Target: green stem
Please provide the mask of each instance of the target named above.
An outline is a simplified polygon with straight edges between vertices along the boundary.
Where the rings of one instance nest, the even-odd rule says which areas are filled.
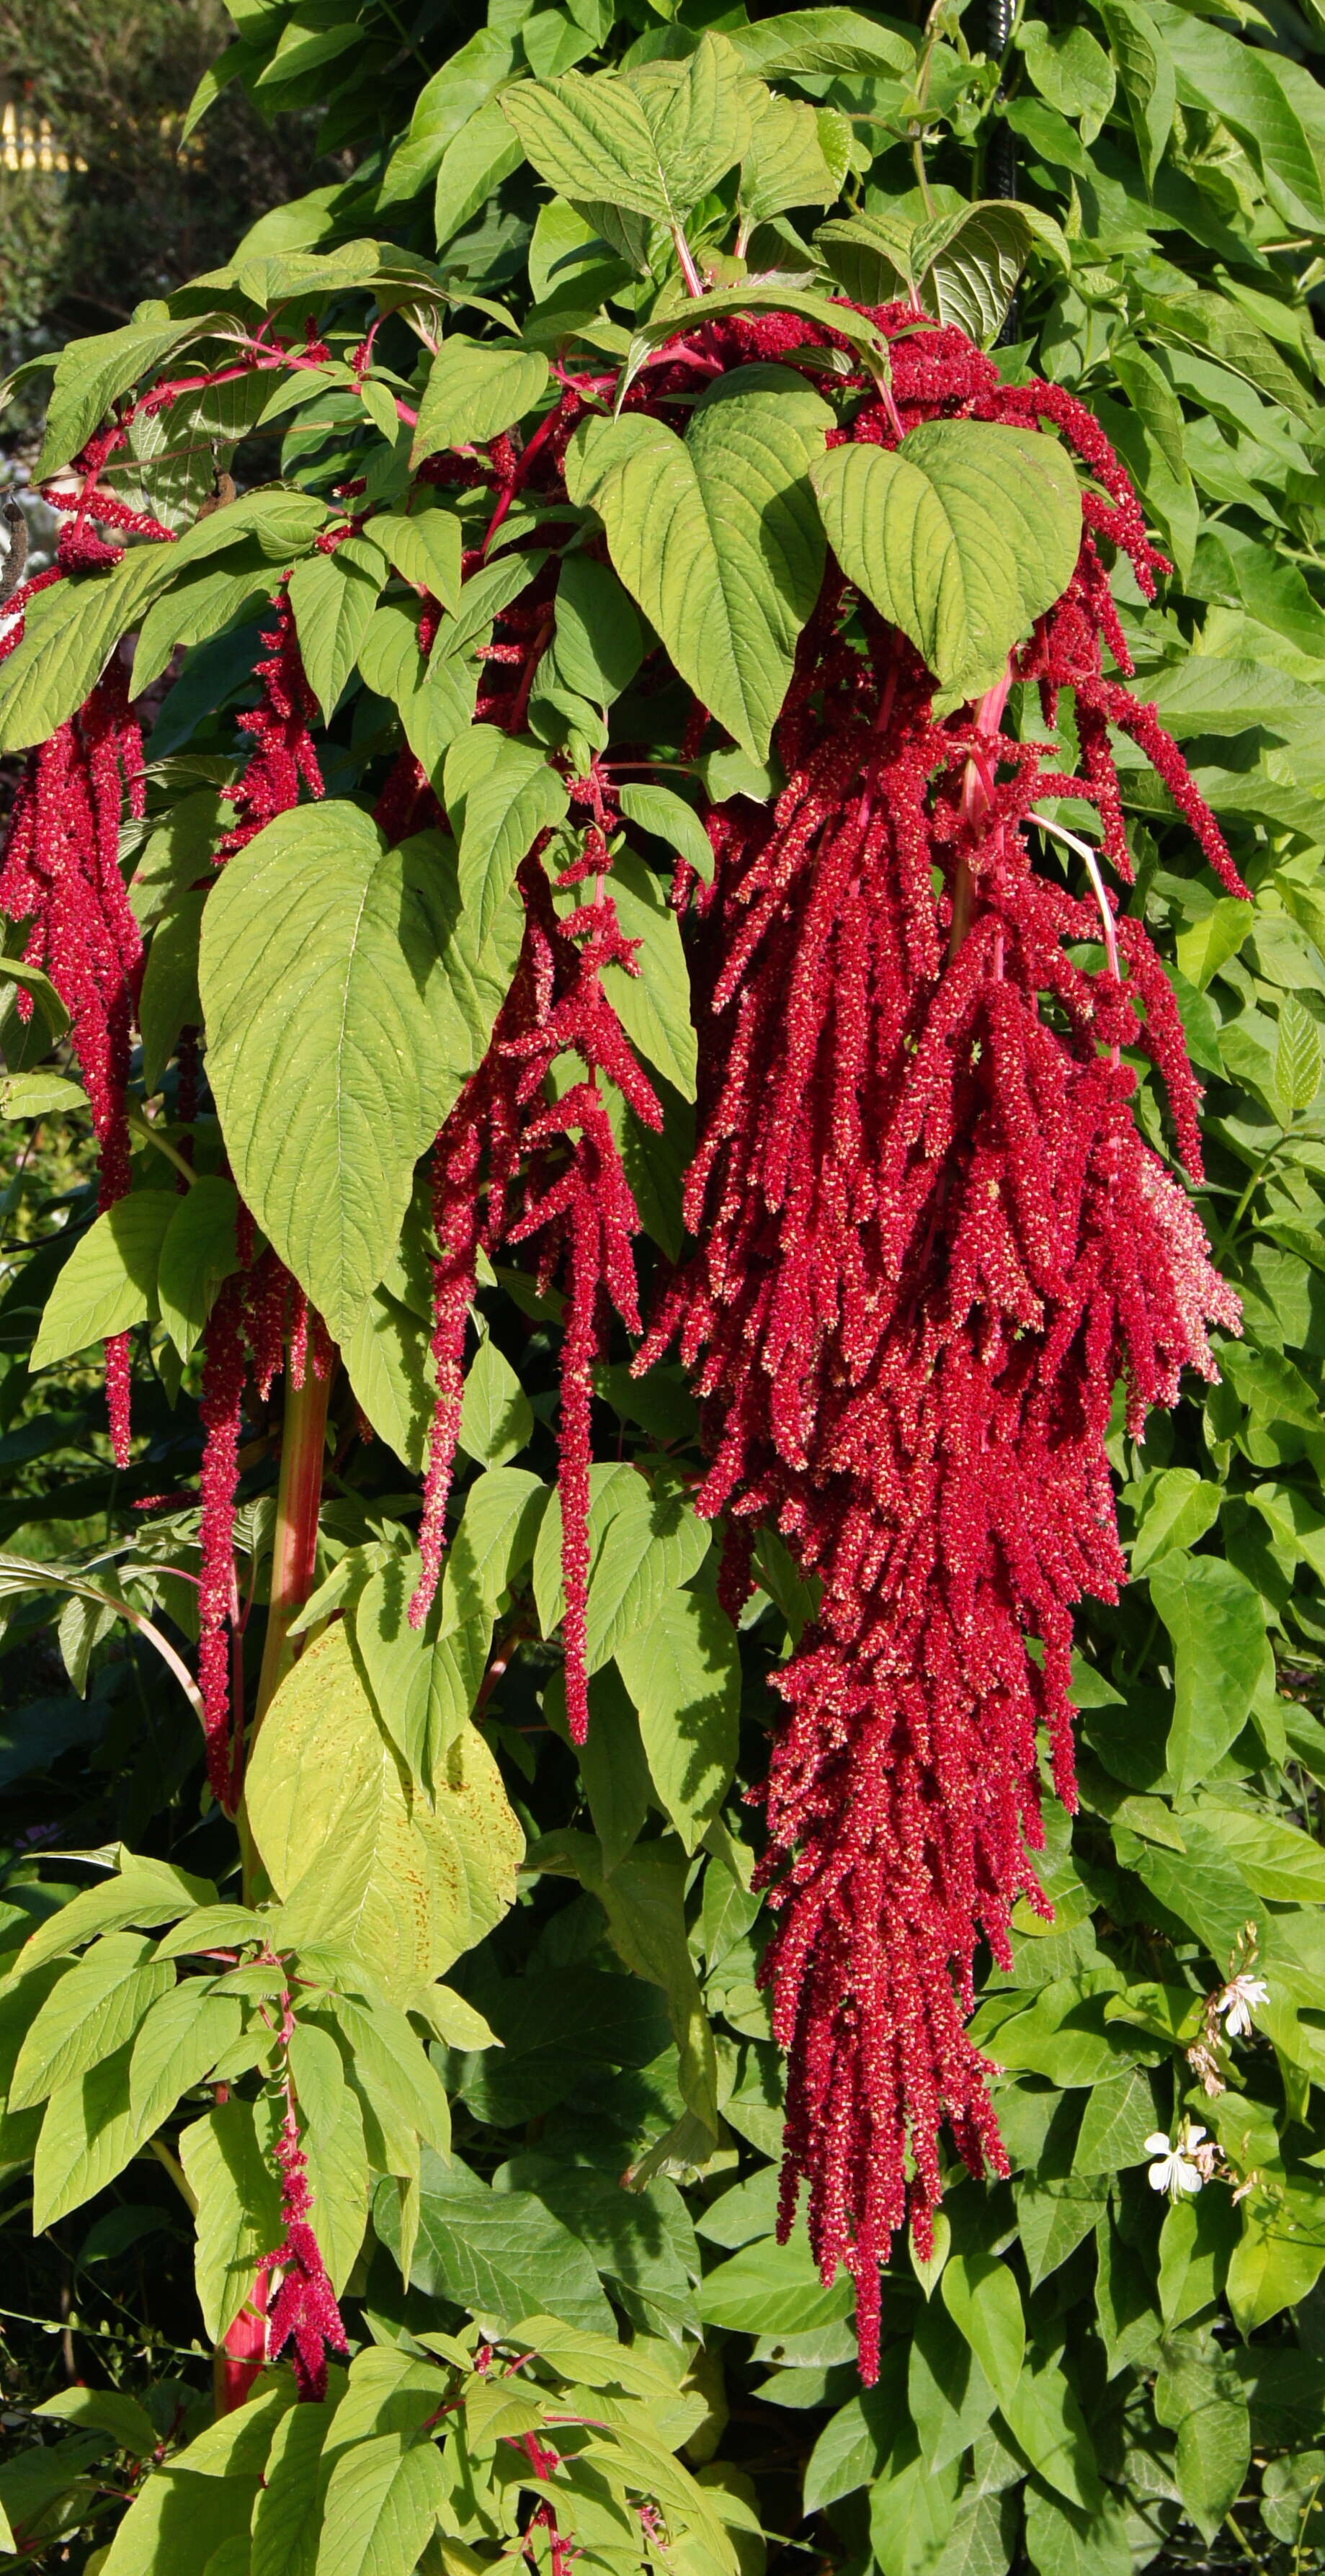
[[[1213,1248],[1213,1258],[1216,1264],[1220,1262],[1236,1234],[1253,1196],[1271,1167],[1280,1148],[1287,1138],[1287,1128],[1281,1128],[1275,1139],[1253,1169],[1222,1234]]]
[[[313,1588],[331,1373],[319,1380],[309,1359],[302,1386],[294,1387],[287,1372],[267,1627],[249,1744],[249,1754],[279,1684],[295,1659],[296,1647],[289,1641],[289,1629]],[[254,1856],[241,1809],[241,1837],[244,1848],[244,1903],[251,1903]]]

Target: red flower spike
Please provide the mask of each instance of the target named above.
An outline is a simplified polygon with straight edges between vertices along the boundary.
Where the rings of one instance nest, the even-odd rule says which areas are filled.
[[[319,2403],[326,2399],[328,2356],[347,2357],[348,2347],[342,2319],[310,2217],[312,2203],[294,2109],[288,2107],[274,2152],[281,2179],[281,2211],[286,2233],[280,2245],[265,2259],[269,2272],[280,2275],[267,2307],[269,2359],[276,2362],[289,2344],[299,2400]]]

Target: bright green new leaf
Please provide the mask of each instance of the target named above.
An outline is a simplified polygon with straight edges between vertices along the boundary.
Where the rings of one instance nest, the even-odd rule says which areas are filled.
[[[96,1341],[119,1333],[158,1314],[157,1278],[162,1244],[180,1202],[172,1192],[138,1189],[97,1218],[61,1270],[43,1315],[29,1365],[37,1369],[74,1355]]]
[[[127,2164],[139,2143],[128,2104],[128,2046],[59,2085],[47,2101],[32,2166],[32,2221],[34,2233],[42,2231],[101,2192]]]
[[[790,678],[796,640],[818,593],[824,545],[805,471],[821,452],[831,415],[821,398],[786,371],[762,366],[737,370],[700,396],[684,440],[663,423],[637,415],[587,424],[572,440],[566,463],[570,496],[602,517],[614,566],[667,647],[681,675],[748,753],[762,760]]]
[[[423,507],[410,514],[376,514],[362,531],[365,539],[385,553],[394,570],[415,588],[429,592],[450,613],[455,613],[460,600],[462,536],[460,520],[449,509]]]
[[[392,1557],[361,1591],[352,1615],[354,1651],[373,1697],[378,1716],[412,1776],[431,1792],[437,1772],[449,1747],[463,1735],[482,1681],[491,1638],[491,1616],[482,1612],[459,1626],[447,1623],[445,1598],[436,1600],[421,1628],[410,1627],[406,1609],[422,1572],[417,1552]]]
[[[740,216],[739,246],[742,250],[755,226],[796,205],[830,205],[838,196],[849,164],[850,130],[841,112],[769,95],[758,107],[742,162],[738,196]]]
[[[1067,586],[1080,547],[1080,498],[1070,460],[1051,439],[981,422],[934,422],[912,431],[897,451],[862,445],[836,448],[811,473],[830,541],[841,564],[883,616],[902,628],[924,658],[951,703],[987,690],[1003,677],[1009,653]]]
[[[371,1293],[349,1333],[341,1341],[341,1356],[357,1401],[378,1437],[417,1475],[424,1471],[436,1390],[430,1364],[430,1326],[381,1287]]]
[[[37,2013],[19,2051],[9,2086],[8,2105],[14,2112],[35,2104],[119,2050],[132,2036],[153,2003],[175,1985],[174,1971],[169,1962],[153,1963],[153,1942],[126,1931],[103,1936],[60,1980]]]

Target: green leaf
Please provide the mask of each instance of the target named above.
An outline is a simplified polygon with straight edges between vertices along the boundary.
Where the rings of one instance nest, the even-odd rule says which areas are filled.
[[[514,49],[509,33],[481,27],[430,77],[414,100],[407,133],[394,150],[377,188],[377,204],[383,208],[400,203],[423,187],[432,176],[447,147],[474,113],[485,105],[500,82],[509,76],[514,64]]]
[[[570,497],[603,518],[614,568],[661,637],[683,679],[753,757],[763,759],[789,683],[796,640],[818,593],[823,561],[822,534],[805,475],[833,418],[820,397],[782,369],[740,368],[707,389],[695,405],[684,441],[663,423],[637,414],[583,426],[566,452]]]
[[[439,250],[462,231],[504,179],[520,166],[522,150],[503,111],[503,100],[492,96],[474,112],[448,144],[438,167],[434,197],[434,231]]]
[[[448,335],[433,360],[423,392],[411,448],[411,465],[439,452],[487,443],[522,419],[545,393],[550,378],[546,357],[506,341],[478,342],[458,333]]]
[[[628,78],[610,73],[586,75],[571,70],[552,82],[515,85],[500,102],[535,170],[559,193],[573,200],[600,201],[672,224],[679,223],[745,153],[751,130],[750,100],[739,57],[727,39],[708,31],[685,63],[655,61]]]
[[[139,1006],[139,1024],[143,1038],[143,1087],[148,1096],[157,1090],[185,1025],[197,1025],[202,1017],[197,988],[198,951],[205,894],[202,890],[187,890],[177,895],[157,921],[148,954]]]
[[[394,1558],[366,1584],[353,1610],[354,1653],[363,1669],[381,1721],[412,1777],[431,1790],[448,1748],[463,1735],[483,1678],[491,1637],[491,1615],[483,1612],[459,1627],[446,1623],[444,1598],[437,1599],[420,1629],[409,1627],[406,1608],[421,1574],[420,1558],[414,1553]]]
[[[441,1592],[445,1622],[450,1628],[496,1610],[503,1596],[532,1557],[549,1497],[547,1488],[529,1470],[505,1466],[484,1471],[469,1487],[460,1521],[445,1556]]]
[[[907,2370],[907,2405],[923,2453],[937,2472],[961,2456],[992,2418],[996,2402],[994,2392],[970,2344],[943,2307],[931,2297],[914,2319]]]
[[[168,1864],[118,1848],[120,1868],[98,1884],[84,1890],[48,1915],[23,1945],[14,1967],[21,1973],[73,1949],[99,1932],[117,1930],[128,1924],[150,1926],[176,1921],[201,1905],[215,1905],[217,1892],[212,1882],[192,1876]]]
[[[884,2576],[929,2576],[937,2568],[955,2520],[960,2474],[956,2460],[939,2473],[921,2456],[917,2442],[905,2434],[873,2487],[870,2499],[870,2537],[873,2556]]]
[[[1096,0],[1135,135],[1147,186],[1152,188],[1171,133],[1176,103],[1176,79],[1172,59],[1151,15],[1134,0]]]
[[[678,854],[706,884],[712,882],[715,855],[707,833],[695,809],[676,791],[650,784],[623,784],[618,797],[622,814]]]
[[[1080,121],[1082,140],[1088,144],[1097,136],[1114,101],[1116,82],[1111,62],[1095,37],[1079,24],[1059,31],[1038,20],[1028,20],[1022,29],[1021,48],[1029,76],[1041,96],[1064,116]]]
[[[471,1726],[448,1747],[437,1774],[435,1802],[413,1795],[356,1669],[344,1625],[335,1625],[307,1649],[279,1687],[264,1720],[248,1773],[245,1802],[254,1839],[277,1896],[287,1897],[313,1862],[359,1824],[368,1837],[366,1881],[355,1915],[339,1933],[389,1990],[406,1995],[420,1982],[430,1982],[499,1920],[512,1900],[523,1839],[487,1744]]]
[[[464,1377],[458,1444],[479,1466],[498,1467],[525,1447],[533,1431],[534,1416],[515,1371],[489,1338],[483,1339]]]
[[[476,724],[456,739],[445,761],[445,802],[458,838],[458,874],[461,904],[474,915],[476,941],[483,942],[514,883],[517,869],[538,836],[564,816],[569,801],[564,783],[537,748],[488,724]]]
[[[718,2133],[716,2053],[689,1950],[684,1907],[687,1864],[681,1845],[670,1836],[633,1846],[606,1878],[598,1845],[591,1836],[576,1834],[546,1840],[534,1848],[538,1868],[557,1868],[576,1878],[597,1897],[605,1912],[612,1943],[629,1971],[658,1985],[665,1994],[679,2060],[677,2078],[683,2099],[711,2145]]]
[[[726,1793],[736,1760],[740,1687],[739,1661],[732,1623],[710,1595],[678,1590],[665,1597],[647,1626],[616,1643],[616,1663],[639,1716],[641,1736],[658,1796],[689,1851],[693,1852]]]
[[[132,2157],[138,2142],[128,2103],[128,2046],[58,2086],[47,2101],[32,2170],[32,2220],[34,2232],[42,2231],[106,2188]]]
[[[327,801],[280,816],[231,860],[209,895],[203,926],[200,984],[208,1033],[208,1069],[238,1187],[263,1228],[336,1335],[352,1331],[400,1233],[417,1157],[437,1131],[474,1060],[474,1042],[458,1035],[448,993],[452,950],[474,993],[483,979],[482,942],[449,915],[443,844],[429,834],[394,850],[359,806]],[[279,1096],[288,1114],[272,1118],[272,1098]]]
[[[319,2532],[320,2492],[327,2485],[323,2454],[331,2441],[339,2410],[305,2403],[292,2406],[276,2425],[263,2483],[256,2499],[252,2514],[250,2576],[313,2576]]]
[[[656,876],[630,851],[618,851],[612,865],[611,890],[623,934],[638,943],[633,977],[620,962],[609,963],[603,971],[604,988],[622,1025],[637,1050],[689,1101],[696,1097],[697,1043],[691,1013],[690,978],[678,921]]]
[[[1280,1003],[1274,1066],[1274,1088],[1287,1125],[1292,1116],[1311,1107],[1320,1090],[1322,1067],[1322,1042],[1318,1024],[1294,994],[1288,994]]]
[[[39,2009],[19,2051],[9,2088],[9,2108],[15,2112],[34,2104],[119,2050],[132,2036],[152,2004],[175,1984],[174,1968],[169,1962],[152,1964],[152,1942],[127,1931],[105,1935],[65,1974]]]
[[[294,568],[287,588],[305,673],[320,707],[324,723],[329,723],[360,654],[382,584],[380,575],[368,568],[379,560],[371,549],[362,547],[351,553],[352,541],[327,554],[313,553]]]
[[[447,2498],[440,2454],[431,2438],[414,2439],[393,2431],[350,2446],[335,2461],[325,2499],[316,2562],[316,2576],[411,2576]]]
[[[144,2407],[128,2393],[115,2388],[101,2389],[76,2386],[59,2391],[32,2410],[36,2418],[51,2418],[109,2432],[117,2448],[140,2460],[150,2457],[157,2445],[159,2436]]]
[[[1221,1497],[1221,1487],[1187,1467],[1160,1470],[1144,1496],[1136,1536],[1129,1555],[1133,1577],[1146,1571],[1174,1549],[1188,1549],[1196,1545],[1217,1520]]]
[[[812,472],[830,542],[843,567],[882,615],[903,628],[953,703],[1001,680],[1012,647],[1027,636],[1035,618],[1061,595],[1074,568],[1080,541],[1080,500],[1070,462],[1053,440],[983,423],[934,421],[911,432],[898,451],[854,445],[834,449]]]
[[[699,2314],[705,2324],[762,2335],[803,2334],[852,2313],[855,2286],[842,2268],[831,2286],[825,2286],[805,2235],[798,2229],[784,2246],[767,2237],[745,2247],[706,2274],[695,2295]]]
[[[558,576],[555,629],[546,667],[555,685],[601,708],[610,706],[635,676],[643,657],[644,640],[637,612],[611,568],[580,552],[564,559]]]
[[[168,2566],[172,2576],[206,2576],[209,2561],[226,2541],[246,2535],[259,2482],[256,2473],[225,2478],[196,2475],[172,2464],[152,2471],[119,2525],[97,2576],[155,2576]]]
[[[136,1190],[96,1219],[61,1270],[44,1312],[28,1366],[37,1369],[72,1356],[92,1343],[125,1330],[157,1314],[157,1276],[162,1243],[180,1202],[171,1191]]]
[[[1094,2448],[1078,2402],[1056,2358],[1037,2357],[1024,2366],[1014,2391],[1001,2410],[1009,2429],[1033,2469],[1051,2490],[1088,2513],[1099,2511],[1104,2493],[1097,2471]]]
[[[1175,64],[1184,101],[1207,109],[1234,133],[1263,177],[1272,204],[1289,225],[1315,232],[1325,226],[1325,120],[1318,81],[1306,65],[1238,37],[1161,0],[1147,9]]]
[[[1247,1578],[1222,1558],[1189,1556],[1177,1550],[1156,1566],[1150,1577],[1151,1599],[1172,1639],[1175,1668],[1174,1714],[1167,1745],[1168,1769],[1180,1787],[1191,1787],[1209,1772],[1240,1731],[1250,1709],[1265,1655],[1265,1612],[1259,1595]]]
[[[1212,2344],[1195,2350],[1181,2337],[1166,2354],[1155,2384],[1154,2401],[1157,2420],[1177,2435],[1177,2476],[1184,2506],[1208,2542],[1212,2539],[1239,2493],[1249,2465],[1251,2448],[1247,2401],[1233,2357]]]
[[[357,1401],[377,1435],[418,1476],[424,1471],[436,1391],[429,1365],[430,1326],[380,1287],[367,1299],[355,1324],[341,1342],[341,1356]]]
[[[209,2340],[218,2344],[251,2295],[258,2263],[282,2240],[278,2178],[272,2157],[278,2126],[278,2104],[265,2098],[255,2104],[232,2099],[214,2108],[180,2134],[178,2150],[184,2173],[198,2204],[195,2260],[197,2292]]]
[[[427,2152],[422,2159],[418,2235],[410,2276],[413,2285],[434,2298],[447,2298],[472,2311],[487,2330],[506,2332],[535,2305],[569,2325],[611,2335],[613,2323],[589,2252],[533,2193],[493,2191],[458,2161],[446,2168]],[[374,2227],[392,2249],[398,2242],[398,2213],[390,2186],[382,2186],[374,2203]]]
[[[362,2243],[368,2218],[369,2172],[359,2100],[346,2080],[341,2053],[330,2033],[306,2022],[297,2026],[290,2043],[289,2065],[299,2111],[300,2141],[306,2160],[313,2206],[311,2221],[337,2296],[344,2290]]]
[[[733,29],[730,37],[747,69],[763,78],[810,73],[895,73],[910,67],[914,60],[913,40],[848,7],[824,6],[774,15]]]
[[[205,331],[207,316],[183,320],[167,318],[146,322],[131,321],[115,331],[69,340],[57,360],[46,418],[44,442],[36,468],[38,482],[52,476],[82,448],[91,434],[109,414],[115,399],[160,367],[164,360]]]
[[[23,959],[2,957],[0,961],[0,981],[16,983],[30,994],[53,1039],[62,1036],[70,1025],[69,1014],[44,972]]]
[[[1073,2174],[1082,2176],[1113,2175],[1142,2160],[1145,2137],[1154,2130],[1157,2118],[1151,2087],[1143,2071],[1131,2068],[1105,2079],[1093,2088],[1088,2098],[1073,2155]]]
[[[891,2353],[885,2357],[883,2385],[875,2389],[860,2391],[837,2410],[820,2432],[805,2470],[803,2505],[807,2516],[872,2483],[887,2455],[895,2427],[897,2356]]]
[[[178,1200],[162,1240],[157,1279],[159,1314],[181,1358],[188,1358],[202,1331],[223,1280],[240,1267],[236,1239],[237,1195],[233,1183],[217,1175],[204,1175]]]
[[[1025,2342],[1025,2331],[1020,2294],[1014,2274],[1007,2265],[989,2256],[951,2254],[940,2280],[940,2292],[947,2310],[972,2350],[1004,2411],[1020,2379]]]
[[[375,514],[361,531],[365,540],[381,550],[404,580],[435,598],[451,614],[460,605],[462,536],[460,519],[450,510],[439,508],[422,508],[411,514]]]
[[[436,2071],[402,2011],[377,1997],[369,2006],[347,1995],[333,1997],[334,2015],[349,2046],[351,2073],[366,2084],[376,2109],[379,2096],[439,2155],[450,2154],[450,2106]]]
[[[1253,907],[1247,900],[1219,896],[1205,912],[1179,930],[1175,945],[1178,965],[1185,976],[1202,992],[1237,950],[1253,927]]]
[[[742,250],[755,226],[794,206],[832,204],[840,192],[850,158],[850,129],[840,112],[770,95],[758,107],[742,162],[738,198],[740,229],[738,245]]]
[[[1031,2479],[1026,2490],[1026,2551],[1038,2576],[1128,2576],[1133,2564],[1126,2511],[1114,2496],[1107,2496],[1100,2511],[1087,2514]]]
[[[138,2137],[151,2137],[185,2093],[193,2088],[239,2039],[243,2016],[239,1998],[210,1991],[210,1980],[188,1978],[161,1995],[143,2019],[136,2034],[129,2066],[129,2101]]]

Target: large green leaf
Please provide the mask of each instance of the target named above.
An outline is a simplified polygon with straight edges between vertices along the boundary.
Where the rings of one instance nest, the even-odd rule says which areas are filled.
[[[355,1666],[346,1628],[338,1623],[305,1652],[281,1685],[264,1720],[246,1780],[246,1805],[255,1842],[277,1895],[287,1897],[321,1854],[333,1854],[349,1836],[363,1837],[366,1857],[358,1899],[336,1930],[392,1992],[406,1995],[434,1978],[497,1922],[512,1901],[523,1838],[491,1755],[478,1730],[469,1726],[448,1745],[436,1769],[433,1801],[411,1785]]]
[[[662,422],[636,415],[585,425],[567,449],[567,479],[572,498],[603,518],[613,565],[663,640],[683,679],[753,757],[763,759],[789,683],[797,638],[819,592],[824,542],[805,471],[819,455],[833,416],[818,395],[786,371],[762,366],[735,370],[700,396],[684,440]]]
[[[153,1942],[126,1931],[108,1934],[96,1943],[63,1977],[37,2013],[19,2051],[7,2096],[12,2111],[29,2107],[120,2049],[130,2040],[152,2005],[175,1985],[174,1968],[169,1962],[152,1962]]]
[[[304,670],[320,706],[324,723],[329,723],[363,645],[382,584],[384,568],[376,550],[352,539],[332,553],[314,553],[295,567],[287,589]]]
[[[912,431],[897,451],[855,444],[835,449],[811,470],[829,539],[843,568],[877,609],[911,639],[952,703],[989,688],[1003,677],[1011,649],[1028,636],[1034,618],[1061,596],[1075,566],[1081,535],[1080,499],[1070,461],[1051,439],[981,422],[934,422]]]
[[[435,834],[393,850],[359,806],[330,802],[302,808],[273,822],[230,862],[209,897],[203,924],[200,984],[208,1038],[208,1070],[237,1184],[268,1236],[336,1333],[351,1333],[398,1237],[418,1156],[435,1133],[487,1039],[504,984],[496,954],[490,979],[481,938],[455,909],[453,860]],[[488,922],[501,942],[500,903],[493,903]]]
[[[521,84],[504,94],[501,104],[535,169],[557,192],[573,200],[601,201],[670,223],[679,223],[745,153],[751,132],[751,106],[758,94],[743,76],[740,59],[726,38],[708,32],[686,62],[653,62],[631,76],[569,72],[548,83]]]
[[[611,2334],[612,2322],[590,2254],[532,2192],[493,2192],[459,2161],[447,2166],[426,2150],[422,2161],[419,2232],[411,2270],[412,2284],[432,2296],[455,2300],[497,2330],[507,2329],[529,2312],[542,2309],[571,2325]],[[399,2242],[395,2194],[384,2184],[375,2201],[374,2224],[390,2246]]]
[[[1175,1704],[1167,1751],[1168,1767],[1177,1785],[1187,1789],[1203,1778],[1238,1735],[1251,1707],[1266,1652],[1265,1613],[1260,1596],[1246,1576],[1220,1557],[1189,1555],[1177,1549],[1154,1567],[1149,1579],[1151,1598],[1172,1638],[1175,1669]]]

